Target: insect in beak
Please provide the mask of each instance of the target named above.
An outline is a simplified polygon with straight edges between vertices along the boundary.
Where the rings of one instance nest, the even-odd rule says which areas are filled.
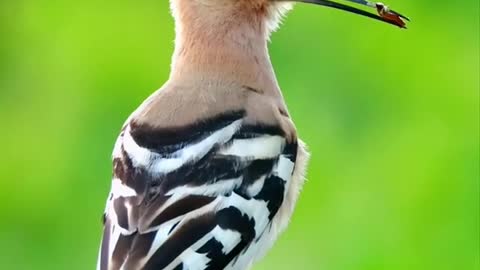
[[[330,7],[361,15],[378,20],[397,26],[401,28],[406,28],[406,21],[410,21],[409,18],[397,12],[392,10],[387,6],[382,3],[376,3],[364,0],[345,0],[366,6],[376,9],[378,14],[371,13],[364,10],[353,7],[343,4],[327,0],[294,0],[297,2],[310,3]]]

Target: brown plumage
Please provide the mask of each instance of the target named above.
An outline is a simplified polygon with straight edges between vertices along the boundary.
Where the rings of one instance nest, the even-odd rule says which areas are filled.
[[[185,0],[174,0],[172,4],[173,13],[177,22],[175,50],[172,62],[172,69],[169,81],[145,103],[134,117],[140,122],[160,127],[183,125],[230,110],[246,109],[247,113],[247,121],[251,123],[262,123],[281,126],[291,139],[295,139],[295,129],[288,115],[267,51],[267,42],[270,31],[269,25],[276,23],[280,11],[267,6],[268,0],[248,1],[224,1],[222,6],[217,5],[205,6],[200,2]]]

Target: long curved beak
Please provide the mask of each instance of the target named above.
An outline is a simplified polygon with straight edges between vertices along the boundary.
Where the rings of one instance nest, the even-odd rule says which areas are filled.
[[[381,3],[375,3],[364,0],[345,0],[352,2],[362,5],[370,7],[376,9],[378,14],[371,13],[364,10],[343,4],[327,0],[294,0],[292,1],[297,2],[310,3],[325,6],[334,8],[361,15],[397,26],[401,28],[406,28],[406,21],[410,21],[409,17],[404,16],[399,13],[389,9],[387,6]]]

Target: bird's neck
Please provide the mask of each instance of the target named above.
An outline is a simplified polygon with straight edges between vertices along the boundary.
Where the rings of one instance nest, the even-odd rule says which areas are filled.
[[[221,14],[198,14],[198,8],[195,12],[185,7],[176,17],[176,32],[175,49],[172,61],[171,81],[182,81],[189,80],[206,84],[231,83],[239,84],[268,91],[278,91],[278,85],[269,56],[267,46],[268,32],[260,16],[256,17],[253,15],[245,16],[244,21],[238,18],[242,16],[230,17],[227,11]]]

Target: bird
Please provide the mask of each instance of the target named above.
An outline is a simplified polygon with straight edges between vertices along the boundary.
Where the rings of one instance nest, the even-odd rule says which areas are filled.
[[[309,155],[305,143],[300,139],[286,105],[270,60],[268,45],[270,34],[277,29],[283,17],[292,7],[295,1],[267,0],[170,0],[170,6],[175,22],[175,42],[170,75],[166,83],[143,102],[128,118],[122,127],[113,149],[113,176],[103,218],[103,233],[97,263],[97,270],[159,270],[248,269],[265,255],[288,225],[304,183]],[[386,5],[360,0],[350,0],[377,9],[378,15],[335,2],[324,0],[298,0],[303,2],[336,8],[366,16],[404,28],[404,16],[392,11]]]

